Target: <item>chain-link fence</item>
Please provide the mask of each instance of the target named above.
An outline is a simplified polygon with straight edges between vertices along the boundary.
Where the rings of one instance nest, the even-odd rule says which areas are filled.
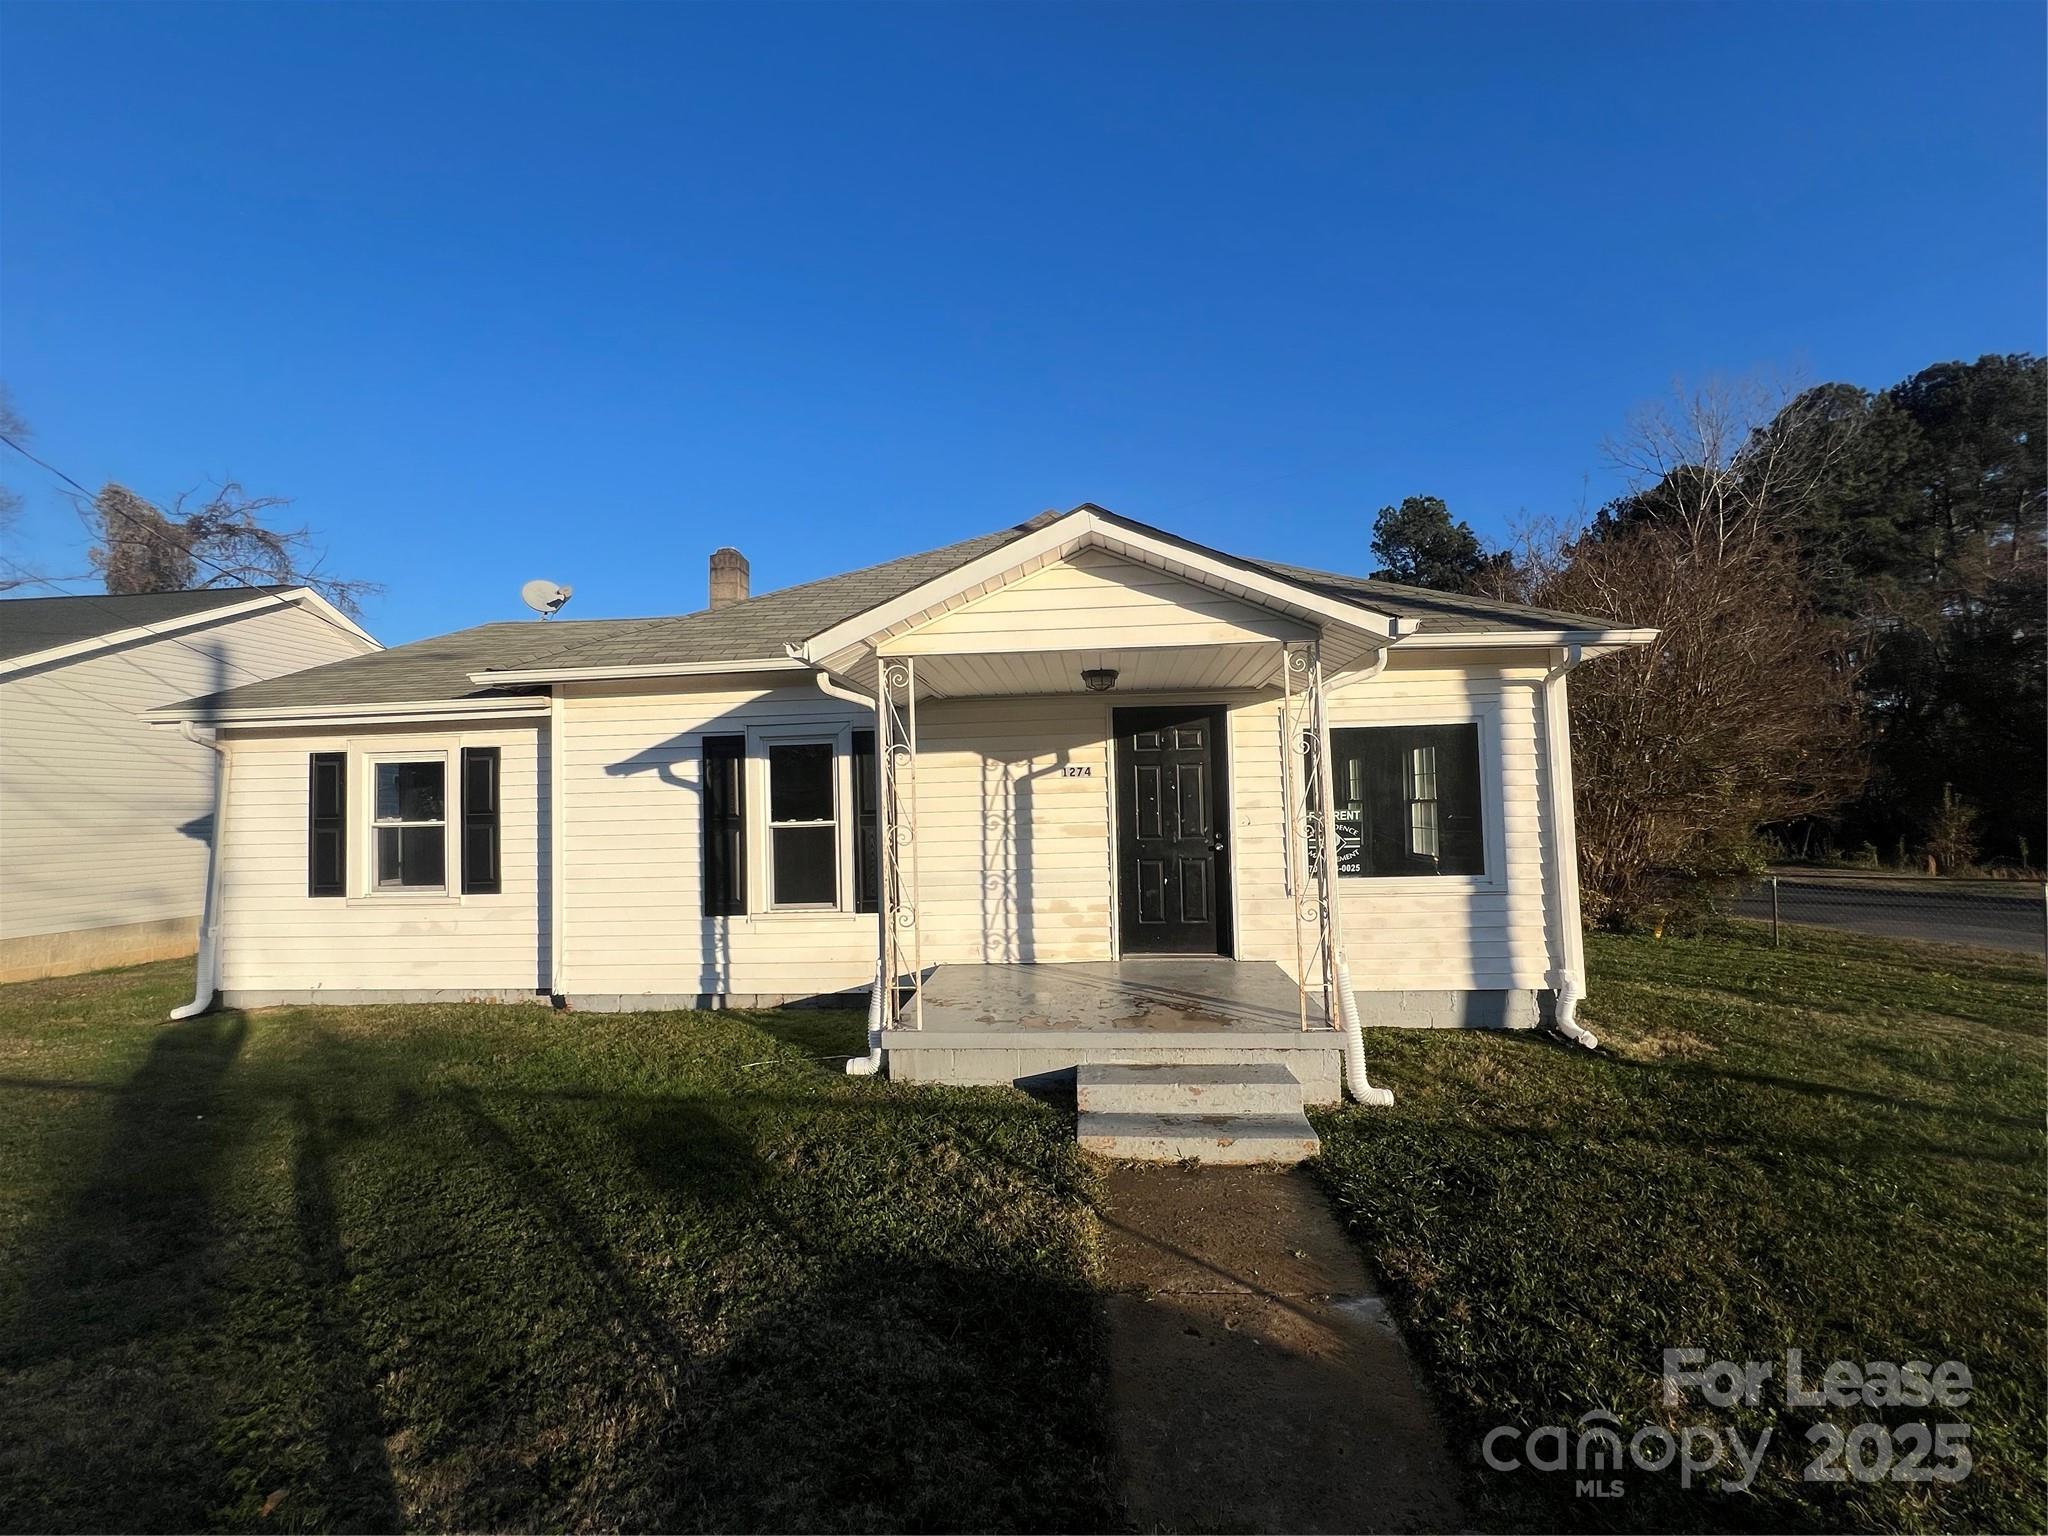
[[[2014,880],[1971,880],[1803,871],[1777,872],[1741,891],[1732,905],[1735,914],[1770,924],[1776,938],[1786,925],[1804,925],[1876,936],[1975,946],[2048,959],[2048,884]]]

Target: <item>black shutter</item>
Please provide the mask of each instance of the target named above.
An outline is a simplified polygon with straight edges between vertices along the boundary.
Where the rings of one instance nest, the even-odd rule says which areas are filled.
[[[346,753],[316,753],[309,756],[308,839],[308,895],[314,897],[340,897],[346,894],[347,833],[346,824]]]
[[[500,781],[500,748],[463,748],[462,753],[462,889],[465,894],[498,894],[501,890]]]
[[[854,730],[852,734],[856,852],[855,911],[863,913],[877,912],[879,908],[878,769],[875,731]]]
[[[744,820],[745,736],[704,736],[700,777],[700,797],[703,851],[703,913],[709,917],[746,914],[746,850]]]

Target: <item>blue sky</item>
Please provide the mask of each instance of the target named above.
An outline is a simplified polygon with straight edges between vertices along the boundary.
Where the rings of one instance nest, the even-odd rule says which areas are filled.
[[[294,499],[339,572],[384,581],[367,622],[388,643],[507,616],[530,575],[574,583],[573,617],[684,611],[702,604],[707,551],[729,541],[749,553],[757,592],[1089,501],[1243,552],[1364,571],[1373,510],[1406,494],[1436,493],[1491,537],[1522,515],[1567,515],[1612,489],[1600,442],[1676,379],[1771,370],[1884,386],[1936,359],[2044,347],[2044,12],[2042,6],[749,6],[8,6],[0,14],[0,370],[43,455],[90,485],[115,478],[154,498],[224,477]],[[38,470],[6,466],[30,503],[8,554],[51,570],[84,568],[77,520]]]

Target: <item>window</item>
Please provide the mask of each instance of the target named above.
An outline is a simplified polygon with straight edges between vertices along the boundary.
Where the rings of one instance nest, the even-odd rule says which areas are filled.
[[[745,739],[741,734],[703,737],[700,778],[700,808],[703,851],[703,913],[708,916],[729,916],[746,914]]]
[[[1471,723],[1445,726],[1395,726],[1331,731],[1339,875],[1355,877],[1483,875],[1484,863],[1477,725]]]
[[[777,907],[831,907],[837,903],[837,825],[833,745],[828,741],[771,744],[768,750],[771,904]]]
[[[446,761],[375,762],[373,820],[375,885],[379,889],[444,889],[447,832],[445,791]]]
[[[878,912],[880,882],[878,816],[878,764],[874,731],[855,730],[852,734],[855,835],[855,912],[869,913]]]

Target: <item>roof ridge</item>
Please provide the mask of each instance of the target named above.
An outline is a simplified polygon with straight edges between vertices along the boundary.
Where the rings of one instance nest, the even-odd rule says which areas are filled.
[[[783,599],[834,583],[848,583],[912,560],[924,560],[976,545],[1003,534],[1018,536],[1042,528],[1066,514],[1046,510],[1021,523],[921,551],[916,551],[864,566],[765,591],[715,609],[707,607],[637,621],[635,632],[657,625],[669,625],[710,614],[715,611],[736,616],[750,606],[777,599]],[[552,665],[594,645],[611,643],[625,637],[620,635],[602,637],[589,636],[519,664],[519,670]],[[978,550],[958,563],[987,551]]]
[[[306,589],[305,582],[257,586],[245,585],[195,587],[133,593],[96,592],[36,594],[32,593],[0,595],[0,603],[18,603],[35,602],[48,603],[71,602],[115,603],[137,600],[206,595],[230,596],[250,592],[266,594]]]

